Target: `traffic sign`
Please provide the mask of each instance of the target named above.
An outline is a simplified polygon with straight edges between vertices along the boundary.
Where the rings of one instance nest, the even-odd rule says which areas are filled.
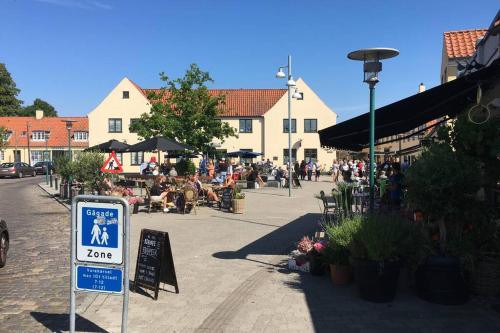
[[[120,268],[115,268],[91,266],[76,265],[76,290],[105,293],[123,294],[123,270]]]
[[[123,261],[123,206],[118,204],[97,202],[78,202],[77,207],[77,242],[76,246],[77,260],[83,262],[89,262],[111,264],[121,264]]]
[[[103,172],[110,173],[119,173],[123,172],[123,168],[122,165],[118,159],[116,153],[112,151],[109,156],[107,160],[106,160],[101,168],[102,173]]]

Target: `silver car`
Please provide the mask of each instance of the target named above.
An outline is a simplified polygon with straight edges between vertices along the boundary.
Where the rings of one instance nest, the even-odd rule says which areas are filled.
[[[0,164],[0,177],[15,177],[22,178],[27,175],[34,177],[37,173],[35,168],[23,162],[8,162]]]

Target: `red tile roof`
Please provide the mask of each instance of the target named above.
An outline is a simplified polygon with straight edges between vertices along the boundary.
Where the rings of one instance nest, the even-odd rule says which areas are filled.
[[[478,39],[483,37],[487,31],[487,29],[472,29],[474,30],[450,31],[444,33],[444,40],[446,51],[448,58],[458,58],[471,57],[475,52],[476,47],[476,43]]]
[[[286,89],[209,89],[209,93],[214,96],[219,95],[225,95],[225,104],[220,106],[224,112],[222,117],[256,117],[263,116],[270,108],[274,106],[277,102],[287,91]],[[142,89],[145,94],[149,95],[152,93],[159,93],[161,89]],[[164,99],[168,98],[168,94],[165,94]]]
[[[67,147],[68,143],[67,138],[67,132],[65,120],[74,120],[73,126],[71,133],[78,131],[89,132],[88,117],[45,117],[39,120],[35,119],[35,117],[0,117],[0,125],[6,128],[13,133],[12,134],[8,142],[8,146],[13,147],[27,147],[28,143],[27,138],[28,125],[30,135],[35,131],[50,131],[50,134],[48,142],[48,147]],[[71,143],[72,147],[88,147],[88,141],[76,141],[72,140]],[[30,140],[30,147],[45,147],[45,141],[36,141]]]

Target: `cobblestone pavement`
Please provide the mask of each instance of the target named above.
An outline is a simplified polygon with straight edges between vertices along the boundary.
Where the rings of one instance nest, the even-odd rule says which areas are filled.
[[[59,332],[67,329],[67,321],[69,304],[69,243],[70,227],[68,210],[52,199],[36,185],[44,179],[42,177],[20,179],[0,179],[0,217],[7,221],[10,234],[10,247],[7,264],[4,268],[0,269],[0,332]],[[93,326],[87,322],[89,327]]]

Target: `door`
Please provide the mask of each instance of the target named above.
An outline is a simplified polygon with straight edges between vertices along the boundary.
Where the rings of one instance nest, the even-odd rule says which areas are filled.
[[[20,162],[21,160],[21,151],[19,150],[14,150],[14,162]]]

